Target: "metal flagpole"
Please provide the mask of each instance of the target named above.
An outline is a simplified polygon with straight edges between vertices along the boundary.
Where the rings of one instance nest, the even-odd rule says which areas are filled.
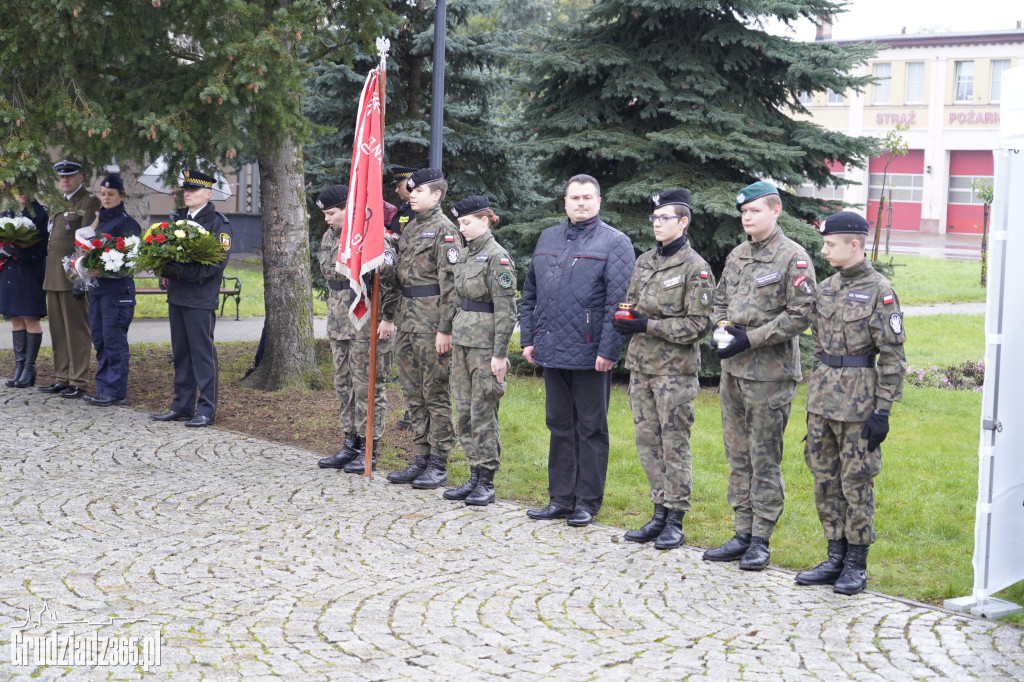
[[[371,291],[369,366],[367,406],[367,422],[364,437],[365,450],[364,475],[367,480],[372,480],[372,464],[374,452],[374,430],[377,354],[380,284],[379,268],[373,272]],[[390,48],[390,41],[382,36],[376,39],[376,45],[380,59],[378,67],[378,88],[381,116],[381,148],[383,151],[386,93],[386,64],[387,54]]]

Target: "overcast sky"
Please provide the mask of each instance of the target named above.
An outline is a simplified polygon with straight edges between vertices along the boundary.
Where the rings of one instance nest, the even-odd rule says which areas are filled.
[[[932,32],[953,32],[1014,29],[1024,17],[1024,4],[1018,0],[852,0],[848,5],[848,11],[837,16],[833,28],[833,39],[847,39],[899,34],[905,26],[907,33]],[[798,40],[814,40],[815,29],[811,22],[803,22],[795,26],[795,30],[786,34]],[[782,27],[772,33],[784,33]]]

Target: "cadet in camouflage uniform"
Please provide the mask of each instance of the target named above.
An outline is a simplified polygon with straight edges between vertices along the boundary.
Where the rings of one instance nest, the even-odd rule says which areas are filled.
[[[662,550],[679,547],[686,541],[681,525],[684,514],[690,510],[691,470],[690,432],[695,415],[693,402],[699,391],[698,372],[700,365],[699,340],[710,332],[714,285],[710,267],[688,244],[686,233],[690,221],[689,190],[677,189],[653,195],[651,221],[658,246],[640,256],[634,269],[625,302],[634,304],[633,319],[615,319],[613,325],[620,334],[631,334],[625,365],[631,370],[629,392],[638,456],[650,484],[654,513],[652,519],[640,529],[627,532],[624,539],[635,542],[655,541],[655,548]]]
[[[343,448],[333,456],[320,459],[317,465],[322,468],[343,468],[346,473],[364,473],[369,386],[370,344],[370,329],[368,323],[357,331],[349,316],[352,293],[348,278],[338,273],[335,266],[345,214],[344,209],[349,190],[346,185],[334,185],[324,190],[318,197],[316,203],[324,212],[328,227],[323,236],[318,258],[320,267],[329,289],[327,331],[332,353],[335,389],[340,403],[340,427],[345,436]],[[383,434],[387,410],[385,378],[390,374],[394,347],[394,317],[397,306],[397,291],[393,285],[395,255],[392,245],[385,239],[384,265],[381,269],[380,320],[378,329],[372,466],[375,466],[379,450],[378,441]]]
[[[815,364],[808,386],[805,460],[813,475],[816,507],[828,544],[828,559],[813,569],[796,574],[796,582],[807,585],[833,584],[833,592],[851,595],[865,590],[867,580],[866,563],[868,548],[875,538],[873,530],[873,479],[881,471],[882,459],[879,444],[885,440],[892,403],[901,399],[906,366],[904,351],[905,333],[898,299],[889,280],[874,270],[863,252],[869,225],[863,217],[851,212],[842,212],[827,218],[820,228],[824,238],[823,254],[840,272],[823,281],[818,289],[812,318]]]
[[[461,239],[454,225],[443,213],[439,204],[447,192],[447,184],[440,169],[421,169],[412,174],[407,184],[410,191],[410,205],[417,216],[407,224],[399,240],[397,274],[402,294],[398,307],[396,353],[400,383],[411,413],[415,460],[405,471],[389,473],[387,479],[394,483],[411,483],[417,489],[434,489],[447,482],[447,457],[455,442],[449,384],[452,322],[456,309],[453,268],[459,259]]]
[[[761,570],[770,562],[769,539],[783,510],[784,491],[781,471],[783,437],[801,371],[798,335],[808,327],[814,293],[814,270],[806,250],[784,235],[776,223],[782,210],[778,189],[763,180],[741,190],[736,202],[748,240],[731,251],[714,295],[714,319],[716,323],[730,323],[725,328],[733,337],[727,345],[715,349],[722,361],[720,394],[725,451],[730,465],[728,499],[734,510],[735,536],[723,545],[705,552],[703,558],[710,561],[739,561],[742,570]]]
[[[505,391],[505,378],[508,367],[507,350],[517,320],[515,267],[510,256],[495,240],[490,228],[499,222],[486,197],[475,195],[456,203],[451,210],[467,243],[455,267],[455,294],[461,305],[453,320],[451,389],[454,396],[458,433],[470,467],[470,478],[464,485],[444,491],[444,499],[464,500],[467,505],[484,506],[494,501],[493,476],[499,467],[500,445],[498,419],[499,402]]]

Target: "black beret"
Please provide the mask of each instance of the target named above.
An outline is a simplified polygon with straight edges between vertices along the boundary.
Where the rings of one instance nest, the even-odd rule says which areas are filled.
[[[652,210],[665,206],[672,205],[678,205],[689,206],[690,198],[690,192],[686,189],[681,188],[665,191],[651,196],[651,204]]]
[[[67,176],[76,174],[81,172],[82,167],[82,163],[72,159],[66,158],[54,164],[54,168],[57,174],[61,176]]]
[[[417,168],[397,165],[391,167],[391,175],[392,173],[394,183],[407,180],[412,174],[418,170]]]
[[[109,174],[100,183],[101,187],[115,189],[124,192],[124,186],[121,177],[117,174]]]
[[[342,184],[337,184],[327,188],[320,193],[315,202],[318,208],[325,210],[332,208],[344,206],[346,204],[349,191],[349,187]]]
[[[183,178],[182,187],[189,189],[212,189],[217,180],[214,177],[193,169],[187,169],[183,171]]]
[[[489,208],[490,206],[489,201],[486,197],[478,195],[472,195],[454,204],[451,209],[452,213],[456,218],[473,214]]]
[[[432,168],[427,168],[414,171],[407,182],[407,189],[411,190],[418,186],[444,179],[444,174],[440,169]]]
[[[819,230],[823,236],[834,234],[859,234],[866,235],[869,231],[869,225],[865,218],[856,213],[848,211],[844,211],[827,217],[819,226]]]

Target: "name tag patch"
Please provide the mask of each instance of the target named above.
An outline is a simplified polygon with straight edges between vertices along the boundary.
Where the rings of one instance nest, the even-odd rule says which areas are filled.
[[[775,271],[764,275],[760,276],[755,279],[755,287],[761,287],[773,283],[779,282],[781,278],[779,271]]]
[[[421,235],[421,239],[434,239],[436,235],[436,231],[424,231]]]
[[[870,302],[871,298],[871,293],[855,290],[851,290],[847,296],[847,300],[862,302]]]
[[[475,262],[484,262],[488,261],[489,257],[489,254],[480,254],[482,255],[477,255],[475,258]]]
[[[682,283],[682,275],[677,275],[667,279],[663,281],[663,289],[667,289],[672,288],[678,286]]]

